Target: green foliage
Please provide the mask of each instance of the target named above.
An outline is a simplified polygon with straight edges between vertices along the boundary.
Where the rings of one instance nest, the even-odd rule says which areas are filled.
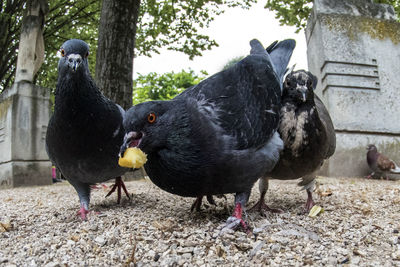
[[[199,83],[208,74],[203,70],[200,75],[196,75],[193,70],[186,71],[182,70],[182,71],[178,73],[170,72],[162,74],[158,74],[154,72],[144,75],[139,74],[138,78],[134,80],[133,99],[133,104],[137,104],[143,102],[153,100],[168,100],[173,98],[180,93],[186,89],[190,87]]]
[[[279,19],[280,24],[283,25],[295,26],[297,28],[296,32],[298,32],[306,27],[307,20],[311,12],[313,0],[268,0],[265,6],[268,10],[276,12],[276,18]],[[394,6],[395,11],[397,14],[398,18],[400,18],[400,0],[374,0],[375,2],[380,3],[390,4]]]
[[[87,42],[91,47],[91,51],[94,56],[96,52],[97,34],[97,28],[99,17],[100,5],[98,0],[88,0],[84,1],[76,0],[53,0],[49,2],[49,12],[46,16],[44,29],[45,59],[44,63],[35,78],[37,84],[54,89],[57,78],[57,66],[58,58],[56,55],[62,43],[66,40],[72,38],[80,38]],[[0,5],[0,92],[5,88],[11,86],[14,80],[19,42],[21,28],[25,11],[26,0],[15,1],[1,0]],[[90,64],[90,68],[94,71],[94,61]]]
[[[215,16],[221,14],[226,7],[236,7],[247,8],[257,0],[142,0],[141,3],[136,36],[135,55],[149,55],[153,52],[159,53],[159,49],[163,47],[187,54],[190,58],[201,55],[202,51],[210,49],[218,44],[199,30],[206,29]],[[68,39],[77,38],[84,40],[89,44],[91,52],[89,59],[91,73],[94,74],[101,0],[50,0],[50,10],[46,17],[44,34],[45,44],[45,61],[36,77],[36,83],[42,86],[54,89],[56,84],[57,76],[57,66],[58,60],[57,53],[62,43]],[[1,0],[0,5],[0,92],[5,88],[11,85],[14,79],[20,30],[23,17],[26,0]],[[5,73],[1,73],[1,67],[5,68]]]
[[[196,56],[201,56],[201,51],[208,50],[217,45],[216,41],[211,39],[206,35],[199,32],[200,29],[206,29],[215,17],[223,13],[226,7],[235,7],[248,8],[257,0],[179,0],[181,1],[169,0],[160,1],[152,0],[142,0],[136,37],[136,55],[145,55],[149,56],[153,52],[159,53],[158,49],[162,47],[166,47],[170,50],[179,51],[189,55],[190,59]]]
[[[227,62],[224,66],[222,70],[225,70],[231,67],[237,63],[245,57],[243,56],[240,56],[233,58]]]
[[[100,15],[100,5],[98,0],[86,0],[88,1],[75,0],[69,1],[61,0],[50,1],[50,11],[46,18],[44,34],[45,44],[45,60],[42,67],[38,73],[36,80],[37,84],[54,90],[57,82],[57,68],[59,57],[56,55],[64,41],[74,38],[81,39],[88,43],[90,47],[89,66],[92,75],[94,75],[95,67],[95,61],[97,49],[98,28],[98,23]]]

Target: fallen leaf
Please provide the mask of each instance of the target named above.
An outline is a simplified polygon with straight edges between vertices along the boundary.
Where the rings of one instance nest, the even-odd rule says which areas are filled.
[[[315,217],[319,214],[323,212],[325,210],[321,207],[316,205],[314,205],[311,209],[308,216],[311,217]]]
[[[11,222],[4,222],[6,223],[0,222],[0,232],[6,232],[11,230],[12,228],[12,226]]]

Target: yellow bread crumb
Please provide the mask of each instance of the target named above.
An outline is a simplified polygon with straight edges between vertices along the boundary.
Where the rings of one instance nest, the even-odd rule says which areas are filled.
[[[123,157],[120,157],[118,163],[120,166],[130,168],[139,168],[143,166],[147,161],[147,156],[143,151],[138,148],[134,147],[136,148],[128,148],[124,153]]]

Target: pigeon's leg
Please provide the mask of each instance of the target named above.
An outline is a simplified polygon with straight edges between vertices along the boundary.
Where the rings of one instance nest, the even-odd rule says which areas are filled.
[[[72,186],[74,187],[78,194],[80,202],[80,209],[77,213],[81,218],[83,220],[87,220],[87,215],[89,212],[90,197],[90,193],[91,189],[89,184],[84,183],[77,181],[72,181],[74,182],[69,181]]]
[[[192,213],[194,209],[195,210],[198,212],[201,210],[201,207],[203,196],[198,196],[192,205],[190,210],[191,210]],[[216,205],[215,201],[214,200],[212,195],[207,195],[206,197],[208,202],[212,205]]]
[[[208,195],[206,196],[208,203],[209,201],[209,204],[216,206],[216,201],[215,203],[214,199],[212,195]]]
[[[202,196],[198,196],[194,202],[193,203],[190,210],[191,210],[192,213],[194,209],[198,212],[200,211],[200,208],[202,203],[203,195]]]
[[[312,191],[309,189],[306,190],[307,192],[308,197],[305,205],[306,212],[307,211],[308,213],[315,204],[315,202],[313,200],[312,195]]]
[[[271,208],[265,203],[265,196],[269,186],[269,182],[268,177],[262,177],[261,179],[260,177],[259,184],[260,198],[259,200],[254,206],[249,209],[249,211],[253,211],[254,210],[258,211],[263,215],[265,215],[264,211],[265,212],[280,213],[284,212],[282,211],[284,210]]]
[[[235,198],[235,208],[232,216],[227,219],[226,226],[225,225],[224,229],[230,228],[228,229],[235,229],[240,226],[247,232],[250,232],[250,228],[243,218],[242,217],[245,207],[250,195],[250,191],[246,192],[236,193]]]
[[[313,202],[312,192],[313,192],[315,188],[316,178],[316,172],[312,173],[303,177],[302,176],[302,181],[298,183],[299,186],[303,186],[306,190],[308,197],[305,206],[306,211],[309,212],[311,209],[315,204],[314,200]]]
[[[367,176],[365,177],[369,179],[373,178],[373,175],[375,175],[375,172],[373,172]]]
[[[117,177],[116,179],[115,177],[115,183],[110,191],[106,196],[107,197],[111,195],[116,189],[118,189],[117,194],[118,192],[117,199],[117,203],[120,204],[121,196],[121,188],[123,189],[125,193],[129,200],[130,198],[130,197],[125,185],[121,177]]]

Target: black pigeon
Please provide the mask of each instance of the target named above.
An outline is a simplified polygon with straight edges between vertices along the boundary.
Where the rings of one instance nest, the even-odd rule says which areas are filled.
[[[281,81],[295,45],[294,40],[286,40],[277,44],[270,56],[257,40],[251,40],[251,54],[233,66],[206,79],[197,85],[188,89],[170,101],[152,101],[139,104],[129,109],[124,120],[124,126],[127,132],[124,139],[124,144],[121,148],[121,154],[128,147],[138,147],[148,154],[145,170],[152,181],[163,190],[185,197],[196,197],[232,193],[236,193],[234,217],[236,222],[247,228],[242,218],[242,211],[248,199],[253,185],[260,176],[273,168],[277,161],[283,145],[276,131],[278,126],[281,95]]]
[[[61,47],[61,56],[58,66],[58,78],[55,97],[54,113],[49,121],[46,138],[46,149],[51,160],[77,191],[81,207],[79,213],[82,219],[86,219],[90,200],[90,186],[116,177],[116,182],[110,194],[118,187],[118,203],[120,199],[121,186],[128,195],[120,176],[129,170],[118,166],[118,153],[125,133],[123,125],[124,110],[105,97],[96,86],[89,72],[88,63],[89,47],[83,40],[72,39],[65,42]]]
[[[281,211],[278,209],[272,209],[267,206],[264,201],[264,197],[268,187],[268,178],[283,180],[302,178],[302,181],[298,184],[307,190],[308,198],[306,204],[306,210],[311,209],[314,204],[312,197],[312,192],[314,188],[316,173],[324,161],[334,154],[336,143],[336,137],[332,121],[327,110],[322,102],[313,91],[317,84],[317,78],[308,71],[298,70],[288,74],[283,85],[282,104],[280,122],[278,131],[284,143],[284,148],[281,154],[278,162],[272,171],[263,176],[260,180],[259,187],[261,195],[259,201],[253,208],[261,210],[274,211]]]
[[[367,161],[368,165],[373,172],[369,175],[368,174],[367,178],[372,178],[376,173],[381,175],[384,174],[386,179],[388,179],[387,174],[389,173],[400,174],[400,169],[393,160],[392,160],[386,156],[378,152],[377,148],[375,145],[371,144],[367,147],[368,152],[367,153]]]

